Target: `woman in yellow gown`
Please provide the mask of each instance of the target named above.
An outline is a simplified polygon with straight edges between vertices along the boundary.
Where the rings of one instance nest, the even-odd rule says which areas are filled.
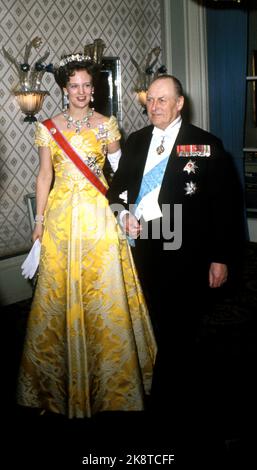
[[[63,57],[55,76],[57,83],[67,92],[69,99],[69,111],[56,115],[52,120],[54,127],[49,131],[42,122],[37,124],[35,143],[39,147],[40,165],[36,188],[37,212],[32,239],[42,241],[38,278],[28,323],[18,382],[18,404],[46,410],[72,417],[89,417],[98,412],[111,410],[132,411],[144,409],[144,398],[150,391],[156,348],[152,327],[129,247],[104,195],[86,178],[54,140],[54,129],[58,129],[79,155],[82,160],[87,162],[106,188],[107,183],[102,172],[107,152],[113,155],[118,155],[120,135],[115,117],[106,118],[89,107],[93,98],[93,67],[82,54]]]

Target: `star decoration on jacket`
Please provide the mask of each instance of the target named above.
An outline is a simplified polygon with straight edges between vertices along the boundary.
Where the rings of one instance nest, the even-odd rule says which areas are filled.
[[[196,184],[191,181],[188,183],[186,183],[185,192],[186,190],[186,195],[193,195],[196,191],[197,187],[196,189]]]
[[[189,175],[192,171],[192,173],[195,173],[195,171],[198,167],[195,162],[190,159],[187,163],[183,169],[183,171],[186,171]]]

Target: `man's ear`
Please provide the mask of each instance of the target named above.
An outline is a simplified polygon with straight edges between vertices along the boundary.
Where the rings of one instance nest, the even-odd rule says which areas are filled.
[[[177,99],[177,107],[178,111],[181,111],[184,105],[184,98],[185,97],[181,96]]]

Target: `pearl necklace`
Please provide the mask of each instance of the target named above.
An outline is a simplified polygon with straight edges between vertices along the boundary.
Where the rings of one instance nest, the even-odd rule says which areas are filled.
[[[67,122],[67,128],[69,129],[73,126],[75,126],[75,130],[76,134],[79,134],[81,129],[85,123],[88,128],[90,127],[89,119],[94,113],[94,108],[90,109],[84,118],[80,120],[77,120],[75,119],[64,110],[63,111],[63,115],[65,119]]]

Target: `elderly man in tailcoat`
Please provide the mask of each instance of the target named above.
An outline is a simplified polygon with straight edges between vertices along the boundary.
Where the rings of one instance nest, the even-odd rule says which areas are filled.
[[[243,243],[243,217],[241,192],[237,174],[230,157],[224,149],[222,143],[216,136],[184,121],[181,116],[184,100],[182,85],[175,76],[163,75],[153,81],[148,89],[146,107],[151,125],[131,134],[126,141],[120,162],[107,196],[132,246],[133,254],[145,294],[147,298],[159,348],[153,387],[153,406],[180,416],[184,413],[188,417],[200,404],[203,412],[209,399],[210,383],[204,379],[205,362],[199,354],[199,325],[208,308],[207,300],[211,290],[218,289],[234,276],[236,263]]]

